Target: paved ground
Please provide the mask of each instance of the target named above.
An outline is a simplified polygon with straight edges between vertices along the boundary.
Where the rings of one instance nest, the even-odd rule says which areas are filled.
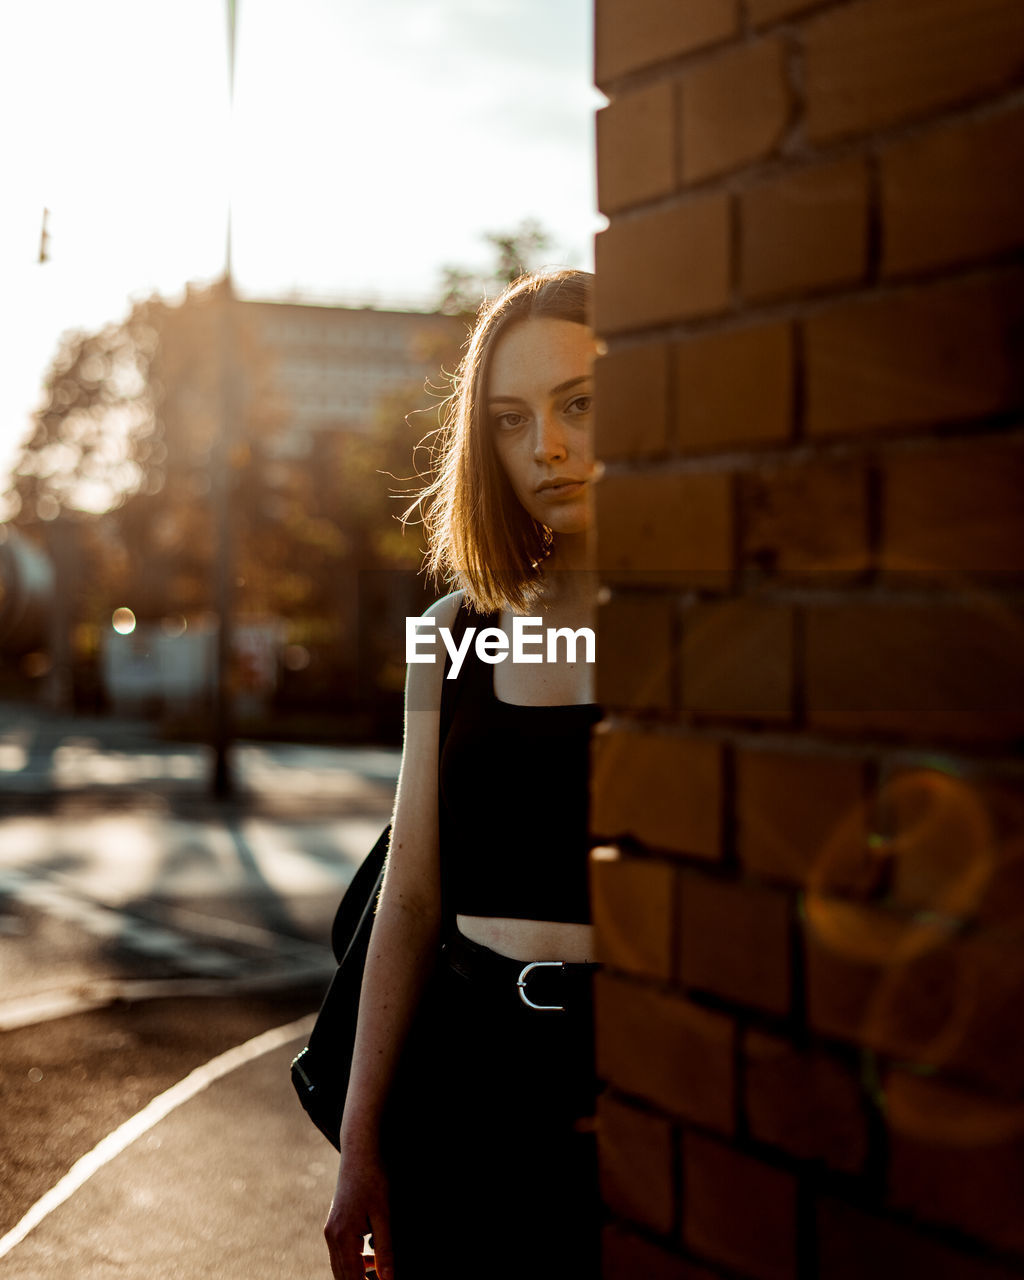
[[[143,794],[173,799],[194,807],[205,802],[211,770],[211,754],[206,745],[163,741],[149,722],[130,718],[59,715],[33,706],[0,702],[0,805],[9,812],[25,806],[45,809],[59,799],[77,795],[133,800]],[[334,813],[359,804],[365,783],[394,784],[399,753],[391,748],[314,746],[290,743],[238,743],[231,754],[241,803],[250,809],[295,810],[297,806]]]
[[[2,1260],[3,1274],[11,1280],[30,1280],[69,1275],[78,1280],[165,1277],[169,1280],[293,1280],[331,1275],[321,1231],[337,1174],[333,1151],[301,1114],[287,1079],[287,1064],[303,1041],[300,1036],[224,1075],[181,1105],[95,1171],[64,1203],[58,1205]]]
[[[240,793],[231,804],[216,804],[207,796],[208,752],[201,746],[160,743],[148,726],[130,721],[81,721],[0,705],[0,937],[6,937],[0,1030],[39,1013],[47,1001],[109,989],[110,981],[167,978],[231,980],[251,990],[254,983],[295,983],[322,976],[332,964],[326,946],[333,910],[354,868],[372,845],[391,809],[399,758],[395,750],[240,744],[234,754]]]
[[[144,723],[62,718],[0,704],[0,1274],[34,1280],[167,1276],[287,1280],[330,1275],[321,1232],[335,1178],[335,1154],[307,1120],[291,1089],[286,1066],[305,1038],[295,1024],[315,1011],[333,964],[326,941],[340,892],[391,810],[398,752],[241,743],[234,754],[240,793],[231,805],[214,804],[206,794],[210,760],[204,747],[159,742]],[[214,1077],[137,1137],[127,1125],[212,1065]],[[224,1055],[277,1027],[287,1039],[245,1061]],[[110,1155],[71,1187],[96,1150]]]

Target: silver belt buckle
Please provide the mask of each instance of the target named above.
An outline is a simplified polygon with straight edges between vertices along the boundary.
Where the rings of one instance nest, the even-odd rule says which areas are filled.
[[[521,971],[516,985],[522,1002],[533,1010],[564,1011],[565,1006],[557,1005],[546,1005],[538,1004],[530,1000],[526,993],[526,980],[531,971],[540,967],[553,967],[564,968],[564,962],[558,961],[537,961],[526,964]]]

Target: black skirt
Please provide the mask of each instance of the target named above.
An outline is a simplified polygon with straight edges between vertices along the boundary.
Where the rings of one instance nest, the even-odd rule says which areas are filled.
[[[565,1005],[562,1011],[532,1009],[522,1000],[516,983],[524,966],[457,936],[446,949],[409,1037],[393,1087],[383,1135],[384,1159],[389,1178],[396,1280],[426,1280],[438,1274],[494,1279],[553,1276],[598,1280],[601,1219],[593,1116],[596,1091],[593,1054],[592,966],[566,966],[565,970],[537,968],[527,978],[523,993],[535,1004]]]

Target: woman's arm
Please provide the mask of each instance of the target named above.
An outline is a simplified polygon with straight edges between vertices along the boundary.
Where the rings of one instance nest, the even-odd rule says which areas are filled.
[[[373,923],[362,983],[352,1065],[340,1137],[341,1156],[337,1187],[325,1231],[336,1280],[363,1280],[362,1235],[372,1229],[379,1275],[385,1280],[392,1274],[386,1176],[380,1159],[380,1127],[387,1096],[416,1007],[437,952],[441,917],[437,795],[439,710],[444,665],[442,649],[434,663],[410,664],[406,680],[405,739],[383,887]],[[424,614],[436,618],[438,626],[452,627],[462,594],[454,593],[433,604]]]

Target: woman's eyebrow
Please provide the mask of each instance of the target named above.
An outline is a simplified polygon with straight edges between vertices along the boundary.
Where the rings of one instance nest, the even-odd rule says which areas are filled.
[[[549,394],[556,395],[584,383],[589,383],[592,379],[591,375],[584,375],[565,381],[552,388]],[[488,397],[488,403],[493,404],[501,402],[514,403],[523,403],[522,398],[517,396],[496,395]]]
[[[589,382],[593,379],[591,375],[582,375],[559,384],[551,390],[551,394],[558,394],[574,387],[580,384]]]

